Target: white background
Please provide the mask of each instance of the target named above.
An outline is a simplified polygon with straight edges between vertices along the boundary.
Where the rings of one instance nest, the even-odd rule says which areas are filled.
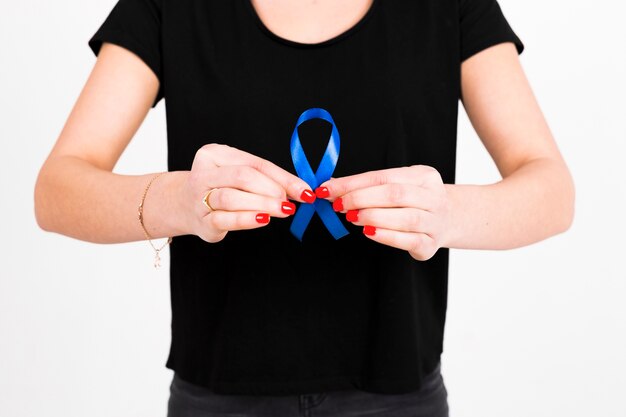
[[[567,233],[526,248],[512,251],[451,251],[449,307],[443,364],[452,417],[483,417],[626,416],[626,266],[625,116],[626,76],[624,5],[614,0],[499,1],[506,16],[527,47],[521,60],[576,181],[577,211],[574,225]],[[0,275],[0,416],[14,417],[65,416],[165,416],[171,372],[164,367],[170,343],[170,315],[167,253],[160,271],[152,268],[153,252],[146,241],[114,245],[95,245],[38,229],[33,213],[33,191],[37,172],[54,143],[95,61],[86,43],[113,7],[114,1],[25,1],[3,2],[0,14]],[[163,101],[150,114],[114,170],[119,173],[136,174],[166,170],[166,139]],[[489,183],[500,179],[492,162],[462,112],[460,122],[457,183]]]

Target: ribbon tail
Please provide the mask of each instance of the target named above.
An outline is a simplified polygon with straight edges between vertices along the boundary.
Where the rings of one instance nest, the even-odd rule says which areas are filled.
[[[302,243],[302,237],[307,227],[315,212],[315,207],[311,204],[301,204],[298,209],[295,215],[291,224],[290,229],[291,233]]]
[[[336,241],[342,237],[346,236],[349,232],[340,220],[336,212],[332,208],[331,204],[326,200],[317,200],[312,204],[315,206],[315,210],[319,213],[321,219],[326,227],[335,239]]]

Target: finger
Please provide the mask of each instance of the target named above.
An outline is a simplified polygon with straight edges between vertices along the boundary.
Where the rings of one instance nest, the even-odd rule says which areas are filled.
[[[258,228],[267,225],[269,222],[271,217],[268,213],[264,213],[256,211],[225,211],[220,210],[211,212],[202,218],[202,222],[204,225],[215,233],[221,233],[228,231],[251,229]]]
[[[214,190],[209,197],[209,205],[215,210],[238,211],[253,211],[269,213],[270,216],[283,218],[295,213],[295,204],[289,201],[232,188],[225,187]]]
[[[425,260],[430,258],[437,250],[435,242],[430,236],[422,233],[410,233],[375,227],[373,231],[371,227],[365,226],[363,230],[363,234],[370,239],[386,245],[400,249],[409,251],[412,257],[419,260]]]
[[[343,212],[348,210],[368,208],[403,207],[417,208],[428,211],[434,207],[435,203],[435,197],[432,191],[426,189],[415,185],[392,183],[364,188],[355,190],[335,199],[333,203],[333,209]]]
[[[201,180],[210,188],[227,188],[225,187],[235,188],[253,193],[267,196],[279,199],[283,202],[287,197],[285,191],[282,186],[264,174],[252,167],[245,165],[229,165],[220,167],[205,172],[204,176]]]
[[[299,201],[312,202],[315,200],[315,195],[308,184],[303,180],[297,176],[285,170],[272,162],[252,154],[233,147],[226,147],[221,150],[220,156],[222,161],[229,165],[248,165],[256,169],[260,172],[266,175],[282,186],[289,198]]]
[[[311,203],[315,200],[316,196],[312,189],[305,181],[274,164],[266,160],[260,160],[256,166],[255,166],[259,171],[264,173],[281,185],[285,190],[289,198],[297,201]]]
[[[395,183],[412,184],[421,186],[431,181],[430,177],[438,173],[431,167],[423,165],[415,165],[408,167],[403,167],[372,171],[338,178],[332,178],[320,184],[320,188],[327,187],[330,200],[357,189],[365,188],[388,183]]]
[[[406,208],[368,208],[364,209],[347,211],[346,220],[358,226],[370,225],[374,227],[406,232],[423,233],[430,235],[435,231],[434,218],[432,213],[420,209]]]

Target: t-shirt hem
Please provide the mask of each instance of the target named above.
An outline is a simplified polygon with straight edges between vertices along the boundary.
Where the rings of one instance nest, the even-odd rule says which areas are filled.
[[[461,53],[461,63],[476,54],[488,48],[499,44],[511,42],[515,45],[518,55],[522,54],[525,48],[524,44],[519,39],[511,38],[504,38],[500,39],[489,40],[476,44],[471,47],[468,47],[465,51]]]
[[[178,377],[189,383],[206,388],[217,394],[224,395],[268,395],[277,396],[298,395],[332,391],[355,390],[381,394],[405,394],[417,391],[421,388],[424,377],[435,368],[430,369],[422,375],[417,375],[411,378],[381,379],[368,378],[356,375],[344,375],[328,376],[304,380],[264,381],[208,381],[196,375],[190,374],[182,370],[178,371],[170,364],[166,364],[167,368],[173,370]]]

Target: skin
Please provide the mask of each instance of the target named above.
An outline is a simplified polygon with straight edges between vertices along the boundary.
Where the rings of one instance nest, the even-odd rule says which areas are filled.
[[[416,260],[428,260],[439,248],[506,249],[526,245],[565,231],[571,226],[574,209],[574,188],[572,179],[528,83],[513,44],[504,43],[487,49],[469,58],[461,66],[462,100],[472,123],[502,175],[502,181],[487,185],[445,185],[433,167],[415,166],[368,172],[327,181],[328,200],[335,202],[341,197],[344,211],[359,216],[353,224],[375,226],[375,233],[363,237],[405,250]],[[118,243],[146,239],[137,219],[137,207],[147,184],[155,174],[127,175],[112,173],[115,164],[145,118],[158,91],[159,81],[152,71],[133,53],[106,42],[54,146],[39,172],[34,195],[36,220],[42,229],[97,243]],[[191,170],[168,172],[154,181],[144,202],[144,224],[153,238],[194,234],[209,242],[219,242],[229,232],[266,226],[254,219],[259,212],[282,218],[290,216],[280,210],[286,199],[302,202],[302,191],[310,189],[305,182],[271,162],[224,144],[212,143],[197,150]],[[369,8],[372,0],[317,1],[257,0],[252,2],[267,27],[281,37],[304,43],[317,43],[340,34],[358,21]],[[220,188],[211,194],[210,205],[218,211],[209,212],[201,200],[211,188]]]

